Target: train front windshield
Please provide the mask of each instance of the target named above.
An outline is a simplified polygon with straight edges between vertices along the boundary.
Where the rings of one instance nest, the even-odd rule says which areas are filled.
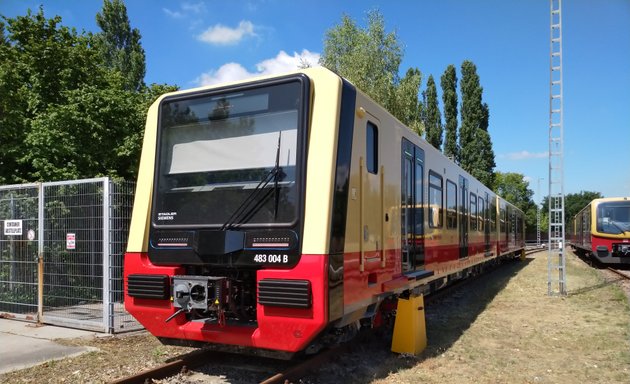
[[[598,232],[612,234],[621,234],[625,232],[630,232],[630,201],[617,201],[615,202],[606,202],[598,204],[597,213],[597,228]]]
[[[215,228],[256,225],[287,226],[296,223],[298,212],[299,138],[303,129],[300,122],[304,107],[303,84],[298,80],[254,88],[166,99],[161,105],[158,140],[157,177],[152,214],[153,224],[157,226],[189,226]]]

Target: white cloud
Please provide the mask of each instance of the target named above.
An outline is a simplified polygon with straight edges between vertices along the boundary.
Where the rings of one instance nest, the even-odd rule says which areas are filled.
[[[182,13],[177,11],[173,11],[167,8],[162,8],[163,12],[168,16],[172,18],[179,19],[183,18],[184,16],[184,14]]]
[[[500,158],[504,158],[510,160],[520,160],[539,159],[548,157],[548,152],[540,152],[534,153],[524,150],[523,151],[504,154],[497,156]]]
[[[196,37],[198,40],[215,45],[232,45],[237,43],[247,36],[257,36],[254,32],[254,26],[250,21],[242,20],[236,28],[232,28],[219,24],[211,27]]]
[[[217,70],[204,73],[195,80],[196,83],[202,86],[235,81],[254,76],[256,74],[249,73],[244,67],[237,63],[232,62],[223,65]]]
[[[219,69],[210,71],[199,76],[194,82],[202,86],[235,81],[245,79],[256,76],[267,75],[282,73],[296,70],[306,64],[313,66],[317,66],[319,61],[320,55],[305,49],[300,53],[294,52],[292,56],[288,55],[285,51],[280,51],[276,57],[264,60],[255,65],[256,71],[250,72],[239,63],[232,62],[222,65]]]
[[[172,18],[178,19],[182,19],[190,15],[195,15],[203,13],[206,11],[204,2],[192,3],[185,2],[180,5],[180,10],[173,10],[166,8],[162,8],[163,12],[168,16]]]
[[[305,49],[300,53],[294,52],[293,56],[289,56],[285,51],[281,50],[275,58],[264,60],[256,65],[258,72],[262,74],[272,74],[292,71],[297,69],[305,64],[312,66],[317,66],[320,58],[319,53],[314,53]]]
[[[181,6],[182,10],[193,13],[197,14],[205,12],[206,8],[204,3],[203,2],[193,3],[184,2]]]

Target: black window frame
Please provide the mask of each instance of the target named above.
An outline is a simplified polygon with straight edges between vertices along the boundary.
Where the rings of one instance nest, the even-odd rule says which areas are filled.
[[[305,200],[304,195],[306,180],[306,161],[305,150],[307,146],[307,134],[310,111],[311,94],[310,89],[310,79],[304,73],[245,83],[232,86],[220,87],[208,90],[201,90],[168,96],[160,101],[157,126],[155,149],[155,156],[152,200],[150,210],[150,221],[152,229],[199,229],[204,228],[211,229],[220,228],[223,224],[212,223],[208,224],[195,223],[177,224],[167,224],[157,222],[156,217],[159,186],[159,174],[162,154],[160,150],[163,130],[162,121],[162,109],[165,104],[179,101],[199,98],[210,97],[227,93],[235,93],[297,82],[301,85],[300,93],[301,101],[298,112],[296,167],[296,194],[297,198],[295,215],[292,221],[283,223],[241,223],[238,227],[249,228],[294,228],[302,225]]]
[[[428,177],[428,199],[427,204],[429,211],[429,218],[428,223],[430,228],[442,228],[444,224],[443,214],[444,210],[444,205],[443,186],[444,184],[442,176],[433,170],[429,170]],[[439,200],[438,215],[438,222],[437,224],[433,222],[433,216],[430,211],[431,207],[433,203],[432,194],[433,191],[438,191]],[[439,179],[439,185],[435,184],[433,179]]]
[[[378,174],[378,166],[379,162],[378,149],[379,145],[378,130],[378,126],[373,122],[368,120],[366,124],[366,168],[369,173],[374,174]]]
[[[457,184],[449,179],[447,179],[446,184],[446,229],[457,229],[458,225],[458,219],[457,202],[458,204],[457,195],[458,191]],[[454,197],[452,209],[449,203],[451,196],[451,192],[454,192],[453,199]],[[452,187],[452,189],[448,187]]]
[[[477,196],[474,192],[470,192],[469,197],[469,215],[470,221],[469,219],[470,224],[469,225],[470,230],[478,230],[478,215]]]
[[[479,216],[478,214],[479,219],[478,228],[479,231],[483,232],[485,227],[486,209],[485,199],[480,195],[478,201],[478,210]]]

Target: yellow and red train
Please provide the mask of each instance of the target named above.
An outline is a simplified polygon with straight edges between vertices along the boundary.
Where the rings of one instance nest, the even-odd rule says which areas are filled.
[[[524,214],[460,168],[347,81],[325,68],[311,68],[290,74],[166,94],[153,104],[148,114],[124,272],[126,309],[163,343],[234,346],[272,352],[284,357],[351,337],[361,325],[375,326],[381,323],[383,312],[392,310],[392,298],[414,291],[428,292],[481,269],[486,263],[521,254],[524,247]]]
[[[592,200],[589,204],[576,214],[574,218],[570,237],[573,248],[582,253],[590,256],[600,263],[605,264],[613,264],[630,266],[630,197],[599,198]]]

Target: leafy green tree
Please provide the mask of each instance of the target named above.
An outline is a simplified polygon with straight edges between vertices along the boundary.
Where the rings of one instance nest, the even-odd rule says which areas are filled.
[[[0,46],[0,86],[3,96],[0,100],[0,140],[3,144],[0,150],[0,182],[18,182],[33,180],[34,166],[26,158],[29,152],[26,139],[31,132],[35,118],[46,111],[50,105],[63,104],[67,101],[67,90],[79,88],[87,83],[102,85],[104,81],[96,52],[90,48],[89,36],[77,35],[75,30],[60,25],[61,17],[46,19],[42,7],[35,15],[29,10],[26,16],[19,16],[15,18],[5,18],[8,33],[6,37],[7,44]],[[54,142],[49,151],[55,151]]]
[[[565,233],[570,230],[574,216],[594,199],[601,198],[603,197],[600,192],[588,191],[581,191],[578,193],[574,193],[566,194],[564,199],[565,221]],[[549,199],[547,196],[542,203],[541,213],[545,223],[544,230],[546,231],[548,227]]]
[[[445,142],[443,151],[444,155],[459,163],[460,156],[459,154],[458,135],[457,131],[458,127],[458,119],[457,121],[458,112],[457,79],[456,69],[453,65],[449,65],[441,77],[440,83],[442,90],[442,97],[444,106],[445,128]]]
[[[436,85],[432,75],[430,75],[427,82],[427,87],[425,91],[426,101],[426,118],[425,123],[426,139],[429,143],[439,150],[441,150],[442,142],[442,128],[441,115],[438,104]]]
[[[479,151],[476,157],[476,167],[478,170],[478,174],[484,184],[493,187],[495,180],[495,176],[494,169],[496,165],[494,152],[490,135],[488,131],[490,114],[488,103],[483,103],[481,107],[481,119],[477,133],[477,142],[479,146]]]
[[[90,85],[67,91],[67,99],[65,103],[52,105],[32,120],[32,128],[26,138],[25,142],[29,149],[23,159],[33,165],[32,179],[49,180],[72,179],[102,175],[129,178],[135,177],[139,147],[132,139],[138,136],[133,134],[141,130],[144,120],[144,114],[140,114],[137,106],[140,102],[140,94],[115,88],[98,88]]]
[[[534,193],[529,187],[529,183],[524,179],[524,175],[519,173],[510,173],[496,172],[496,181],[494,191],[499,195],[508,201],[521,209],[525,208],[530,204],[534,203],[532,200]]]
[[[534,192],[529,187],[529,183],[525,180],[524,175],[517,173],[508,173],[496,172],[496,177],[494,191],[499,195],[509,202],[515,205],[525,213],[525,228],[527,233],[531,235],[536,232],[536,227],[537,207],[533,199]]]
[[[460,82],[460,87],[462,96],[460,142],[460,164],[462,168],[486,185],[492,187],[494,180],[494,156],[491,141],[487,129],[487,124],[484,130],[483,124],[488,122],[489,116],[488,108],[482,104],[482,98],[483,88],[481,87],[475,64],[467,60],[461,64],[462,78]]]
[[[6,18],[6,44],[0,44],[0,108],[0,177],[0,183],[18,183],[30,181],[46,181],[107,175],[116,177],[135,178],[147,108],[164,91],[175,90],[174,86],[162,85],[142,86],[140,90],[126,89],[127,77],[117,69],[106,65],[93,35],[88,33],[77,34],[76,30],[61,25],[61,17],[46,18],[41,7],[35,15],[29,10],[25,16]]]
[[[419,131],[421,128],[418,98],[421,76],[420,71],[416,69],[408,70],[404,78],[400,79],[398,73],[403,54],[403,48],[395,32],[386,32],[383,16],[377,11],[368,12],[367,28],[361,28],[347,15],[342,16],[341,23],[328,30],[325,37],[323,53],[320,60],[320,64],[346,78],[377,102],[388,110],[403,123]]]
[[[122,73],[124,89],[139,91],[144,85],[145,67],[145,52],[140,43],[141,35],[138,29],[131,28],[125,5],[122,0],[104,0],[102,10],[96,16],[97,24],[102,31],[95,35],[95,40],[103,57],[105,65]]]
[[[394,101],[390,103],[390,112],[398,118],[401,122],[409,127],[419,134],[423,132],[422,122],[420,116],[422,105],[418,98],[418,90],[420,86],[422,76],[420,71],[416,68],[409,68],[405,76],[400,81],[397,87],[394,88]]]
[[[4,24],[0,19],[0,46],[4,46],[8,45],[8,42],[5,36],[5,28]]]

